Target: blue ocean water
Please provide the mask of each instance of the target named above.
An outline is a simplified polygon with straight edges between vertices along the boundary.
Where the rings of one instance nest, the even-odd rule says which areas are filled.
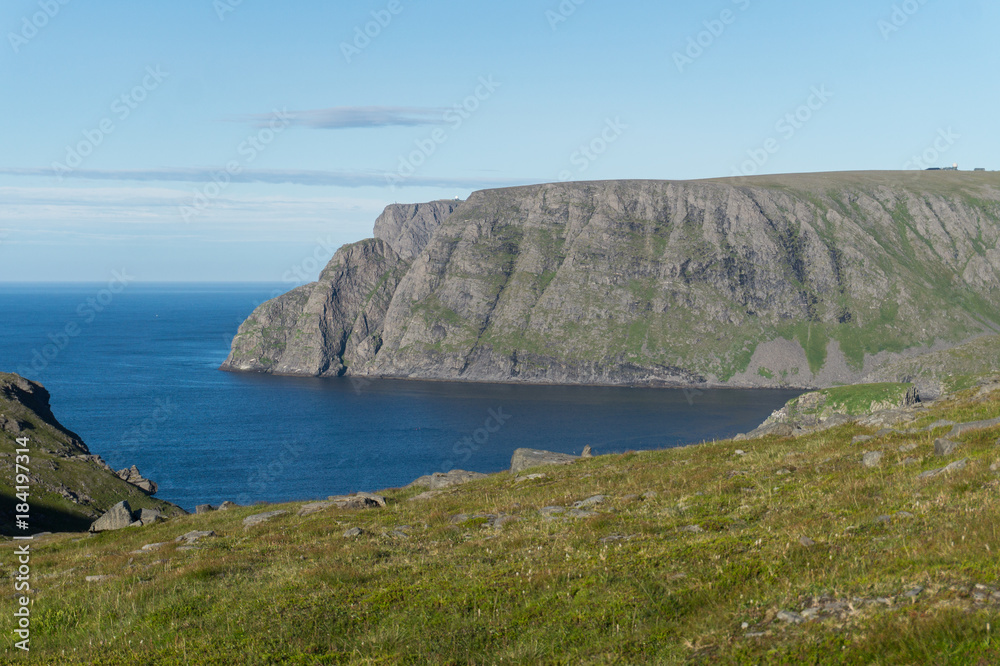
[[[199,503],[285,501],[404,485],[419,475],[456,468],[490,473],[508,468],[513,449],[525,446],[576,454],[589,443],[597,453],[663,448],[727,437],[753,428],[798,391],[734,390],[689,391],[660,389],[531,386],[379,380],[284,378],[219,372],[236,329],[258,304],[289,287],[275,284],[33,284],[0,284],[0,371],[17,371],[49,388],[55,415],[116,469],[134,464],[161,487],[157,496],[191,510]]]

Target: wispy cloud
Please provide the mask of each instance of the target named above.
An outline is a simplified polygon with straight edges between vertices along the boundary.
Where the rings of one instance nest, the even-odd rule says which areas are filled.
[[[278,169],[265,169],[251,170],[245,169],[231,176],[232,182],[245,183],[293,184],[309,186],[328,186],[352,188],[365,187],[387,187],[389,172],[369,171],[325,171]],[[68,179],[161,182],[211,182],[221,169],[207,168],[164,168],[117,170],[79,169],[61,174]],[[542,182],[538,180],[463,177],[415,176],[396,183],[396,187],[441,187],[467,189],[476,189],[514,186]],[[52,177],[56,174],[49,168],[0,168],[0,176]]]
[[[444,124],[445,109],[429,107],[358,106],[354,107],[334,107],[326,109],[294,111],[287,114],[292,126],[314,129],[333,129],[378,128],[399,126],[406,127]],[[241,122],[250,122],[259,127],[264,127],[273,121],[274,113],[243,116],[235,119]]]

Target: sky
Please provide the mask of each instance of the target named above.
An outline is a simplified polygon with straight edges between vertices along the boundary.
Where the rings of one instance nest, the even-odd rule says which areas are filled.
[[[382,0],[353,2],[248,0],[5,0],[0,15],[0,281],[109,281],[122,272],[138,281],[263,281],[296,283],[313,280],[338,246],[371,236],[374,220],[386,205],[467,196],[477,189],[544,182],[638,178],[683,180],[737,175],[949,166],[1000,169],[1000,84],[1000,2],[980,0],[845,0],[827,4],[785,0],[716,0],[694,3],[591,0]]]

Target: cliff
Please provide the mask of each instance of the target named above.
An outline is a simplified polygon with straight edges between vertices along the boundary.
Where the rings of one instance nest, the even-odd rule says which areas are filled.
[[[5,500],[0,514],[0,533],[5,535],[38,533],[44,531],[85,531],[96,518],[124,499],[135,509],[158,509],[165,517],[183,514],[183,510],[169,503],[152,498],[143,489],[121,478],[98,456],[93,455],[78,436],[61,425],[51,411],[49,394],[43,386],[14,374],[0,373],[0,469],[0,495]],[[15,529],[15,508],[23,500],[15,499],[18,473],[27,474],[29,490],[29,531]],[[20,438],[28,438],[28,464],[16,458],[15,450],[23,447],[16,442]]]
[[[888,363],[910,355],[948,348],[1000,327],[1000,176],[995,173],[933,172],[855,172],[693,181],[618,181],[552,184],[476,192],[455,208],[453,202],[389,207],[376,225],[376,239],[342,247],[316,282],[262,305],[241,327],[223,369],[317,376],[351,375],[490,381],[668,385],[821,387],[857,381]]]

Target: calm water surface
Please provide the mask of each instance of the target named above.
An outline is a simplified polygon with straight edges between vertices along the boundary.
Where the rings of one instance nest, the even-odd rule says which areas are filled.
[[[597,453],[664,448],[731,436],[751,429],[798,392],[721,390],[697,392],[657,389],[551,387],[387,380],[307,379],[230,374],[218,371],[239,324],[261,302],[289,286],[260,284],[130,285],[117,295],[106,291],[107,285],[0,285],[0,371],[19,371],[49,388],[56,417],[116,469],[133,464],[161,486],[157,496],[191,510],[198,503],[283,501],[404,485],[421,474],[458,468],[491,473],[507,468],[513,449],[524,446],[577,454],[589,443]]]

